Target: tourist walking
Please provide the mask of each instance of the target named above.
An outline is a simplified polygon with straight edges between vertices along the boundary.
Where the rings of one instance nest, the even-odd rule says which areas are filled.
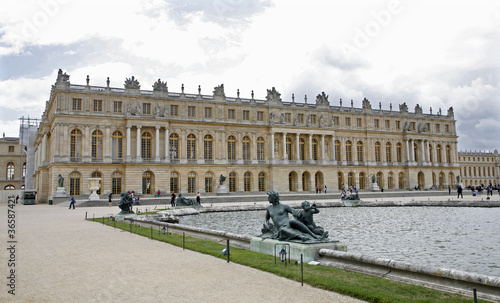
[[[201,205],[201,196],[199,192],[198,191],[196,198],[196,200],[197,204]]]
[[[324,185],[324,192],[326,195],[327,191],[327,187],[328,186]]]
[[[461,198],[463,198],[463,190],[461,186],[459,184],[457,191],[457,197],[458,199],[461,195]]]
[[[108,206],[111,207],[112,205],[112,193],[110,193],[108,197]]]
[[[171,195],[171,206],[174,207],[175,207],[175,202],[176,196],[174,192],[172,190]]]
[[[70,199],[70,203],[69,208],[70,210],[73,205],[73,209],[75,209],[75,199],[73,194]]]
[[[449,195],[451,195],[451,187],[449,186],[448,185]]]

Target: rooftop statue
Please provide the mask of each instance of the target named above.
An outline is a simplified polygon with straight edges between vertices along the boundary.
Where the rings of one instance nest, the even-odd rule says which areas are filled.
[[[125,89],[140,89],[140,85],[138,80],[134,78],[134,76],[130,77],[132,78],[126,78],[124,85]]]
[[[321,105],[326,106],[330,106],[330,104],[328,100],[328,95],[325,94],[325,92],[321,92],[323,93],[317,95],[316,100],[316,105],[321,106]]]
[[[267,208],[264,224],[261,237],[276,239],[283,241],[317,242],[328,242],[328,233],[323,230],[319,235],[320,228],[313,223],[312,215],[319,212],[315,206],[305,203],[302,211],[294,210],[290,206],[280,203],[280,198],[278,193],[274,191],[268,191],[268,200],[272,205]],[[293,214],[291,219],[288,214]],[[273,222],[269,222],[271,218]]]
[[[403,102],[405,103],[399,105],[399,108],[400,112],[408,112],[408,105],[407,107],[406,102]]]
[[[366,98],[365,97],[362,101],[362,108],[365,109],[372,109],[370,101]]]
[[[69,77],[71,77],[64,72],[64,74],[61,68],[60,70],[59,68],[57,77],[56,82],[58,83],[65,82],[69,81]]]
[[[415,113],[416,114],[422,114],[422,107],[419,106],[419,104],[416,104],[415,109],[414,107]]]
[[[119,196],[121,196],[119,204],[119,207],[122,211],[118,214],[130,214],[134,212],[131,209],[133,202],[131,195],[125,192],[124,192]]]
[[[282,101],[280,96],[282,95],[274,88],[276,87],[272,87],[272,89],[267,89],[267,93],[266,100],[269,102],[280,102]]]
[[[224,88],[224,84],[221,84],[221,85],[214,87],[213,96],[215,97],[219,97],[223,98],[227,97],[225,95]]]
[[[453,106],[452,108],[451,106],[448,110],[448,116],[453,116],[454,114]]]
[[[152,87],[153,87],[153,91],[164,92],[168,92],[167,83],[168,82],[163,82],[159,79],[154,83]]]

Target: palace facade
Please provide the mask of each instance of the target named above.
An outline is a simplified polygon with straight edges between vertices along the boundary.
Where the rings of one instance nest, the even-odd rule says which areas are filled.
[[[4,168],[4,172],[2,177],[0,177],[0,190],[17,190],[24,189],[24,179],[26,171],[26,162],[21,159],[21,147],[19,143],[19,138],[9,137],[5,137],[0,138],[0,165]]]
[[[125,81],[124,88],[111,88],[107,80],[107,86],[90,86],[88,76],[86,85],[71,85],[68,75],[60,70],[57,80],[50,93],[35,142],[35,163],[34,180],[39,202],[52,199],[56,192],[59,173],[64,179],[66,193],[82,196],[90,195],[88,178],[95,177],[101,178],[101,195],[133,190],[142,195],[154,195],[159,189],[163,195],[172,192],[188,194],[217,192],[221,174],[227,178],[225,183],[230,193],[277,191],[282,192],[307,192],[326,185],[329,191],[338,189],[345,185],[356,185],[358,189],[370,189],[373,175],[378,186],[386,190],[439,187],[454,185],[459,174],[456,131],[453,109],[449,108],[445,116],[441,112],[425,114],[418,104],[413,112],[409,112],[405,103],[399,105],[399,110],[374,108],[366,98],[362,102],[362,108],[353,108],[353,103],[332,105],[325,93],[318,94],[314,103],[296,103],[292,94],[292,102],[284,102],[275,88],[269,89],[265,100],[254,99],[253,90],[250,98],[230,97],[226,97],[223,85],[217,86],[211,95],[202,95],[200,86],[197,94],[185,94],[183,85],[180,93],[169,92],[166,83],[159,80],[153,85],[153,90],[141,90],[139,81],[133,77]]]
[[[458,154],[458,158],[460,166],[461,184],[466,187],[471,186],[482,186],[480,185],[488,186],[489,184],[496,185],[500,184],[500,157],[497,150],[493,152],[475,151],[460,151]]]

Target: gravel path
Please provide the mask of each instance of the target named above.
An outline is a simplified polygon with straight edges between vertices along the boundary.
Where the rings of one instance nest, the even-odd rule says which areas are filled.
[[[85,215],[100,217],[118,213],[118,207],[77,208],[71,211],[65,206],[47,205],[16,205],[16,242],[15,261],[15,297],[8,293],[9,257],[7,238],[7,203],[0,203],[0,222],[1,243],[0,264],[2,280],[0,302],[188,302],[348,302],[362,302],[352,298],[308,286],[247,267],[222,260],[142,237],[85,220]]]

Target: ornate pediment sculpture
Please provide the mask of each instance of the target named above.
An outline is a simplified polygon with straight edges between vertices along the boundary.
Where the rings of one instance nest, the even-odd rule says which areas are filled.
[[[406,102],[403,102],[405,103],[399,105],[399,108],[400,112],[406,112],[407,114],[408,110],[408,105],[407,107]]]
[[[130,77],[132,78],[126,78],[125,82],[124,83],[124,88],[127,89],[140,89],[140,85],[138,80],[134,78],[134,76]]]
[[[415,110],[415,114],[422,114],[422,107],[419,106],[419,104],[417,104],[414,109]]]
[[[454,112],[453,107],[450,107],[448,110],[448,116],[454,116]]]
[[[370,109],[370,110],[372,109],[370,101],[366,98],[365,97],[362,101],[362,108],[365,109]]]
[[[328,95],[325,94],[325,92],[321,92],[323,93],[317,95],[316,99],[316,103],[317,107],[329,107],[330,105],[330,104],[328,100]]]
[[[163,82],[159,79],[154,83],[152,87],[153,87],[153,91],[162,92],[168,92],[167,83],[168,82]]]
[[[70,76],[65,73],[66,72],[63,73],[62,69],[59,69],[56,81],[56,83],[69,82],[69,80]]]
[[[272,89],[267,89],[267,94],[266,98],[267,102],[272,103],[278,104],[282,104],[281,94],[274,88],[276,87],[272,87]]]
[[[221,85],[214,87],[213,95],[214,99],[224,100],[226,96],[225,95],[224,88],[224,84],[221,84]]]

